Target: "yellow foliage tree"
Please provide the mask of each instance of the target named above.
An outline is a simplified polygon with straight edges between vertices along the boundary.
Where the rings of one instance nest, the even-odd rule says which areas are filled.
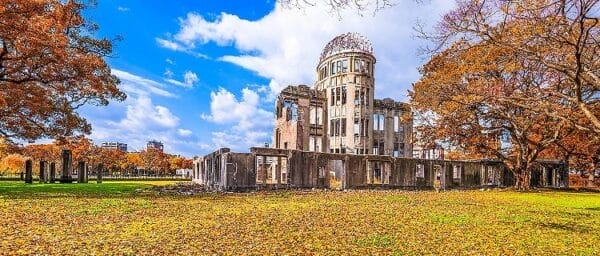
[[[10,154],[1,159],[0,164],[0,173],[13,174],[17,174],[23,171],[25,163],[25,157],[19,154]]]

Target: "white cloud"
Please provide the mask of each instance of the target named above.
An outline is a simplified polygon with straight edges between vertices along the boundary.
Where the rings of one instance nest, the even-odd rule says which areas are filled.
[[[407,88],[418,79],[417,67],[422,64],[422,59],[418,56],[417,49],[421,43],[413,37],[413,26],[417,20],[437,21],[443,13],[452,7],[454,1],[440,0],[433,0],[420,5],[414,1],[399,1],[395,7],[382,10],[373,15],[357,16],[354,10],[341,11],[341,19],[322,8],[308,8],[303,11],[285,9],[277,5],[271,13],[256,21],[245,20],[233,14],[222,13],[214,20],[210,21],[198,14],[191,12],[185,17],[179,19],[180,29],[173,37],[173,42],[192,50],[197,45],[212,42],[222,46],[234,46],[241,53],[234,55],[221,56],[219,60],[229,62],[253,71],[261,76],[272,80],[270,86],[273,95],[289,84],[313,84],[315,79],[315,70],[320,53],[327,42],[337,35],[348,32],[360,32],[373,42],[375,54],[377,59],[376,70],[377,88],[375,93],[379,96],[391,96],[397,99],[405,100]]]
[[[168,58],[164,60],[166,61],[164,62],[168,62],[166,63],[173,65],[175,62],[172,60]]]
[[[167,69],[164,74],[166,78],[162,80],[171,84],[187,88],[192,88],[196,82],[197,83],[199,80],[197,74],[191,71],[186,71],[183,76],[184,80],[184,82],[173,79],[173,72],[168,69]]]
[[[424,61],[418,54],[418,47],[424,43],[414,38],[413,27],[418,20],[425,21],[432,25],[448,10],[452,7],[454,1],[440,0],[432,0],[419,5],[414,1],[398,1],[396,6],[380,11],[373,16],[367,15],[360,17],[352,10],[342,11],[340,17],[323,8],[308,8],[303,11],[284,9],[277,5],[273,11],[258,20],[246,20],[235,15],[224,13],[217,15],[215,19],[192,12],[179,19],[180,31],[173,31],[162,38],[156,38],[157,43],[164,48],[194,55],[201,45],[210,44],[237,49],[237,53],[219,56],[218,60],[240,66],[270,80],[267,86],[258,87],[250,86],[242,90],[239,96],[223,88],[211,93],[210,113],[200,116],[206,121],[215,123],[224,129],[212,132],[212,145],[205,143],[205,147],[229,147],[237,151],[247,151],[249,146],[256,146],[270,141],[274,118],[272,113],[265,110],[264,104],[271,104],[281,89],[290,84],[313,84],[315,80],[316,68],[321,51],[329,41],[339,34],[350,32],[357,32],[367,37],[373,44],[376,62],[376,97],[392,97],[398,100],[406,100],[406,91],[419,77],[417,69]]]
[[[264,143],[270,141],[270,134],[266,132],[257,132],[239,133],[233,132],[227,131],[229,132],[212,132],[212,141],[214,145],[214,149],[224,147],[230,148],[234,151],[239,152],[249,152],[249,147],[256,146],[264,146]]]
[[[98,124],[94,123],[94,129],[91,136],[95,143],[100,143],[106,141],[117,141],[127,143],[129,151],[138,151],[144,149],[148,140],[158,140],[164,143],[166,153],[180,154],[189,157],[200,154],[214,149],[214,145],[212,143],[207,143],[202,141],[197,137],[192,134],[187,136],[183,136],[180,134],[178,129],[155,129],[149,128],[135,132],[122,129],[118,126],[99,122]]]
[[[146,141],[153,139],[159,140],[165,143],[165,150],[170,153],[181,154],[187,156],[192,156],[215,147],[202,138],[194,135],[192,131],[180,127],[180,118],[165,105],[154,104],[153,97],[157,96],[170,97],[175,96],[159,88],[165,86],[151,79],[145,78],[125,71],[113,69],[112,72],[122,80],[121,86],[128,96],[124,102],[115,102],[106,107],[96,107],[88,106],[83,113],[93,126],[91,137],[97,143],[108,141],[118,141],[127,143],[130,151],[145,149]]]
[[[186,84],[190,87],[194,85],[195,83],[199,81],[197,74],[194,73],[194,72],[187,70],[184,75],[184,80],[185,84]]]
[[[179,135],[183,137],[187,137],[191,136],[193,132],[191,130],[183,129],[179,129],[177,130]]]
[[[122,6],[118,6],[117,9],[118,11],[123,12],[127,12],[131,9],[130,8],[124,7]]]
[[[163,80],[174,85],[180,86],[183,87],[188,87],[188,85],[187,84],[177,80],[170,78],[168,78]]]
[[[161,38],[155,38],[156,41],[161,47],[175,51],[183,52],[191,55],[198,58],[206,59],[210,59],[210,57],[204,54],[198,53],[193,51],[188,47],[184,46],[179,43],[174,41]]]
[[[131,132],[138,132],[150,128],[154,129],[169,128],[175,128],[179,123],[179,118],[173,115],[167,107],[154,105],[149,97],[141,94],[135,101],[134,104],[128,105],[126,113],[126,117],[117,124],[122,128]]]
[[[169,97],[176,97],[175,95],[163,89],[164,85],[160,83],[153,80],[141,77],[137,75],[132,74],[128,72],[116,69],[112,69],[111,73],[116,76],[121,80],[120,88],[128,94],[143,95],[147,95],[152,94],[160,96]]]
[[[168,107],[154,104],[148,96],[142,95],[137,97],[129,97],[126,101],[125,114],[119,121],[112,121],[112,118],[90,120],[93,126],[91,137],[96,143],[108,141],[120,141],[128,144],[130,151],[138,151],[144,149],[147,141],[152,140],[158,140],[164,143],[166,152],[184,155],[189,157],[214,147],[207,143],[202,141],[200,137],[195,136],[191,130],[180,128],[180,120]]]
[[[187,51],[187,48],[183,46],[176,42],[160,38],[155,38],[156,41],[161,47],[176,51]]]
[[[229,147],[241,151],[247,151],[249,146],[253,146],[262,145],[262,143],[270,141],[270,130],[273,126],[273,114],[265,110],[260,107],[260,95],[255,91],[248,88],[243,88],[241,98],[238,100],[234,94],[223,88],[219,88],[219,90],[211,93],[211,111],[210,115],[201,115],[202,119],[222,125],[232,125],[231,129],[217,132],[213,132],[213,143],[219,147]]]
[[[258,93],[248,88],[244,88],[242,91],[242,97],[239,101],[234,94],[223,88],[219,88],[219,91],[211,93],[211,115],[204,115],[203,118],[219,124],[230,124],[235,123],[234,129],[246,130],[269,123],[268,121],[273,119],[273,114],[259,107],[259,97]]]

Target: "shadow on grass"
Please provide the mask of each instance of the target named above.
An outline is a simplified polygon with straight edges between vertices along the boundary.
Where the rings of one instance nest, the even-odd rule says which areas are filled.
[[[599,194],[600,192],[600,188],[578,187],[580,188],[570,188],[562,190],[565,191],[573,193],[592,193]]]
[[[592,232],[592,229],[588,227],[574,223],[539,223],[540,226],[546,228],[561,230],[567,231],[569,232],[588,233]]]

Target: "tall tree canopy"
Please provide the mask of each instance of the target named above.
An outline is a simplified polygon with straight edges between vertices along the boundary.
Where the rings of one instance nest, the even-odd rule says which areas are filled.
[[[112,42],[107,38],[97,39],[92,36],[99,26],[85,20],[80,13],[86,7],[86,3],[71,0],[67,1],[55,0],[2,0],[0,4],[0,136],[13,139],[37,139],[43,137],[57,138],[78,133],[87,134],[92,130],[90,124],[75,111],[85,104],[107,105],[110,99],[124,100],[126,96],[117,86],[119,82],[103,58],[110,55],[112,51]]]
[[[458,0],[456,8],[444,16],[434,33],[423,32],[423,36],[435,42],[434,53],[447,49],[456,41],[464,41],[473,44],[485,41],[485,47],[495,47],[514,52],[512,58],[519,62],[524,62],[543,67],[554,74],[546,77],[552,82],[544,84],[549,90],[545,92],[562,100],[551,102],[541,101],[537,97],[521,99],[522,106],[568,121],[573,127],[590,132],[588,136],[600,137],[600,0],[529,0],[515,1],[493,0]]]
[[[450,48],[433,57],[421,70],[423,77],[415,84],[410,94],[414,109],[419,113],[432,113],[424,117],[426,122],[419,128],[426,139],[433,140],[440,139],[457,146],[469,153],[502,160],[514,173],[517,178],[517,188],[528,189],[530,173],[539,154],[564,136],[565,121],[522,106],[521,98],[539,98],[546,97],[548,101],[556,101],[558,97],[553,98],[544,93],[544,82],[549,78],[545,68],[526,62],[517,62],[510,57],[516,53],[497,47],[490,46],[483,42],[472,44],[465,42],[457,42]]]
[[[532,0],[514,1],[492,0],[458,0],[455,9],[444,16],[434,32],[421,34],[435,43],[429,50],[433,57],[421,70],[423,77],[414,86],[411,96],[415,109],[429,118],[423,128],[430,139],[445,139],[469,152],[476,152],[503,160],[515,172],[518,187],[527,189],[531,166],[537,157],[563,155],[567,158],[588,159],[596,152],[582,152],[576,148],[594,150],[591,146],[600,139],[600,57],[600,0]]]

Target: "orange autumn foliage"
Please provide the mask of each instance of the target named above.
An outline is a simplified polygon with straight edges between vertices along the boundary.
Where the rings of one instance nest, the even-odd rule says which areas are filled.
[[[124,100],[126,96],[117,86],[119,81],[103,58],[110,55],[112,51],[112,42],[107,38],[97,39],[92,36],[99,27],[85,19],[80,13],[87,6],[80,1],[71,0],[67,1],[55,0],[38,1],[30,0],[2,0],[0,6],[0,88],[0,136],[10,139],[18,139],[33,140],[44,137],[56,138],[78,134],[89,134],[92,126],[75,111],[83,105],[107,105],[110,100]]]
[[[26,160],[24,156],[17,154],[11,154],[6,156],[0,160],[0,174],[18,174],[24,169],[25,161]]]

